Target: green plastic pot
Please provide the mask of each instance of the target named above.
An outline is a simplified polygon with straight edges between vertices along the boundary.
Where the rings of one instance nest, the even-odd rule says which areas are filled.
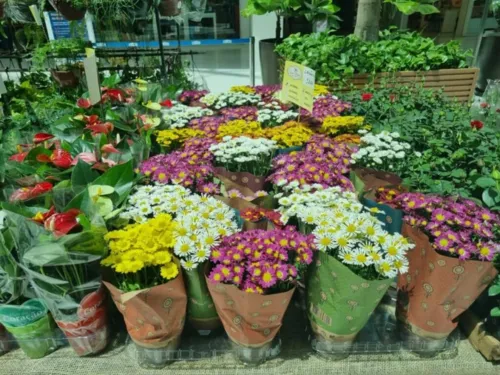
[[[55,324],[51,316],[48,313],[47,315],[32,323],[22,326],[17,327],[5,325],[5,328],[13,335],[20,347],[27,356],[32,359],[37,359],[45,356],[54,351],[57,346],[54,337]]]

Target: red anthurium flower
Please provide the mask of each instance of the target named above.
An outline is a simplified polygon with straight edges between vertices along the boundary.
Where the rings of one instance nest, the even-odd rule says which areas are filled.
[[[78,222],[77,217],[80,213],[80,211],[76,209],[71,209],[64,213],[56,213],[49,217],[44,223],[45,229],[52,232],[57,236],[62,236],[67,234],[80,225]]]
[[[169,108],[172,108],[173,104],[171,100],[169,99],[167,99],[160,103],[161,106]]]
[[[43,194],[48,192],[52,190],[53,186],[50,182],[43,182],[34,186],[31,191],[32,197],[35,197]]]
[[[51,156],[44,154],[39,154],[36,156],[36,160],[39,162],[44,163],[50,163],[52,161]]]
[[[90,125],[88,125],[84,128],[91,130],[92,131],[92,135],[103,134],[107,134],[111,132],[114,128],[113,124],[109,122],[105,122],[107,123],[98,123]]]
[[[391,94],[390,93],[389,98],[391,102],[392,103],[396,101],[396,96],[395,94]]]
[[[120,89],[108,89],[106,90],[102,90],[106,92],[102,95],[102,101],[105,101],[109,99],[114,102],[124,102],[125,98],[125,92]]]
[[[99,116],[97,115],[92,115],[90,116],[84,116],[84,121],[88,124],[94,124],[98,122],[99,120]]]
[[[482,121],[478,120],[472,120],[470,124],[471,124],[471,128],[479,130],[483,128],[484,127],[484,123]]]
[[[482,102],[480,105],[481,108],[488,108],[489,106],[490,105],[486,102]]]
[[[373,98],[373,94],[371,93],[364,93],[361,95],[362,101],[369,101]]]
[[[21,201],[25,201],[36,197],[48,192],[52,190],[53,186],[50,182],[43,182],[38,184],[33,187],[27,187],[18,189],[12,193],[9,199],[11,203],[12,202]]]
[[[78,161],[79,160],[80,160],[88,164],[92,164],[96,162],[97,161],[96,158],[95,154],[90,152],[84,152],[79,154],[73,159],[72,164],[72,165],[76,165]]]
[[[54,135],[46,133],[36,133],[33,139],[33,143],[36,144],[38,144],[54,138]]]
[[[106,144],[101,147],[101,151],[105,153],[121,153],[111,144]]]
[[[10,157],[9,156],[9,160],[19,162],[23,162],[28,153],[29,152],[23,152],[15,154]]]
[[[77,100],[77,103],[76,103],[79,108],[86,109],[90,108],[92,105],[90,100],[89,99],[81,98]]]
[[[68,151],[60,149],[55,149],[50,157],[51,162],[56,166],[60,168],[66,169],[71,167],[72,163],[73,160],[71,155]]]
[[[46,213],[39,212],[31,219],[41,224],[44,224],[47,219],[56,213],[55,208],[56,207],[52,206],[49,211],[45,212]]]

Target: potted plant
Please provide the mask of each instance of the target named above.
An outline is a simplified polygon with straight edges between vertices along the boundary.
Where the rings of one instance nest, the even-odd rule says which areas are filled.
[[[131,21],[134,19],[134,10],[137,10],[141,2],[138,0],[89,0],[88,5],[88,9],[99,23],[110,24],[116,29],[116,24],[129,26]],[[144,4],[149,2],[144,0]]]
[[[105,237],[110,250],[110,256],[101,263],[112,270],[112,282],[105,282],[119,311],[123,314],[128,333],[135,344],[139,354],[139,365],[145,367],[161,368],[173,359],[180,343],[180,337],[184,327],[187,299],[183,278],[179,263],[171,252],[175,242],[174,233],[175,226],[170,214],[160,214],[153,218],[138,224],[127,225],[122,229],[109,232]]]
[[[66,19],[70,21],[75,21],[83,19],[86,13],[87,6],[88,0],[48,0],[53,7],[58,12]],[[46,0],[41,0],[41,9],[45,8],[43,7]]]
[[[69,38],[51,41],[36,48],[33,54],[32,61],[33,63],[32,70],[45,70],[48,59],[53,59],[55,68],[51,69],[52,76],[61,88],[73,88],[79,85],[81,72],[81,65],[77,60],[80,55],[84,54],[87,42],[80,38]]]
[[[404,344],[417,350],[427,348],[440,349],[444,344],[448,336],[457,326],[457,319],[478,297],[494,279],[497,273],[491,261],[499,250],[498,241],[498,215],[487,209],[481,207],[472,201],[461,198],[426,195],[418,193],[403,193],[395,196],[392,206],[402,210],[405,214],[402,232],[417,246],[408,254],[409,264],[408,272],[400,276],[398,280],[397,316]],[[415,349],[416,341],[420,345]]]
[[[223,138],[222,142],[212,145],[209,150],[214,154],[216,169],[216,173],[241,186],[246,187],[255,192],[263,190],[266,181],[266,177],[271,168],[271,163],[274,152],[278,147],[276,142],[263,138],[250,138],[243,136],[234,138],[228,136]]]
[[[158,213],[167,213],[173,216],[175,227],[173,233],[176,239],[173,249],[173,253],[180,261],[188,295],[187,316],[189,323],[196,329],[200,331],[209,331],[220,327],[220,321],[213,302],[208,291],[204,274],[212,249],[220,240],[223,236],[234,234],[237,230],[234,210],[222,202],[212,197],[201,197],[178,185],[145,185],[137,188],[136,192],[130,196],[128,204],[119,217],[127,222],[144,222]],[[149,202],[148,207],[144,206],[145,202]]]
[[[181,13],[182,5],[182,1],[180,0],[155,0],[155,4],[158,8],[160,15],[166,17],[173,17],[178,15]]]
[[[261,15],[269,13],[275,13],[277,18],[275,34],[275,38],[271,39],[264,39],[259,42],[259,46],[263,84],[268,85],[280,83],[278,57],[274,51],[276,46],[282,41],[281,30],[281,18],[293,16],[305,16],[308,22],[312,22],[315,30],[319,22],[332,23],[334,26],[338,19],[335,14],[340,8],[335,5],[330,1],[324,0],[313,0],[309,1],[301,0],[287,0],[283,1],[275,0],[249,0],[246,7],[241,13],[247,17],[257,15]]]
[[[9,19],[13,23],[25,24],[26,23],[34,23],[35,21],[29,7],[38,3],[38,0],[4,0],[4,14],[5,18]]]
[[[392,235],[383,229],[382,224],[358,201],[354,193],[345,191],[338,187],[318,189],[313,191],[298,188],[279,200],[279,211],[284,218],[296,220],[303,233],[312,233],[318,252],[308,275],[306,287],[309,319],[315,336],[314,349],[320,353],[338,358],[347,356],[358,333],[365,325],[397,274],[406,272],[408,264],[405,253],[414,246],[399,234]]]
[[[379,41],[365,41],[354,35],[345,36],[331,35],[324,33],[305,35],[292,35],[283,41],[276,50],[280,58],[305,65],[316,71],[316,82],[327,86],[336,92],[364,88],[368,84],[379,85],[384,82],[393,80],[398,85],[406,85],[423,81],[423,87],[428,88],[444,87],[444,92],[463,101],[468,101],[472,96],[478,72],[478,68],[468,68],[467,60],[471,55],[470,51],[464,51],[456,40],[443,44],[436,44],[432,39],[424,37],[417,33],[401,32],[390,29],[380,32]],[[456,76],[461,75],[458,82]]]
[[[284,315],[294,293],[299,271],[312,261],[314,246],[310,237],[302,235],[290,227],[283,230],[277,229],[268,231],[254,230],[234,234],[223,238],[219,245],[213,248],[210,260],[213,264],[208,274],[208,287],[223,325],[234,349],[234,353],[240,361],[250,365],[257,365],[265,361],[270,354],[273,341],[280,329]]]

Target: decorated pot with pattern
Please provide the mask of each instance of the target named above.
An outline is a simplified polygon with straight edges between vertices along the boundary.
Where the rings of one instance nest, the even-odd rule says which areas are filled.
[[[402,234],[417,245],[407,253],[409,264],[409,272],[398,277],[397,319],[404,326],[405,336],[409,331],[413,336],[442,341],[457,327],[459,315],[466,311],[496,276],[497,272],[491,262],[475,260],[462,261],[457,258],[443,255],[434,250],[427,235],[405,223],[403,227]]]
[[[322,252],[318,252],[310,270],[307,284],[308,314],[312,329],[316,336],[318,342],[323,343],[321,347],[348,350],[359,332],[366,324],[375,309],[391,284],[392,279],[372,280],[366,280],[356,274],[334,257]],[[333,345],[325,344],[329,342]]]

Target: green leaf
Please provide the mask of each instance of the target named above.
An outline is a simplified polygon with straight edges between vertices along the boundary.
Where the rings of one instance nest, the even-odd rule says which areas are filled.
[[[482,193],[482,198],[484,202],[488,207],[492,207],[497,205],[500,201],[500,193],[496,190],[490,188],[486,190]]]
[[[78,194],[97,178],[99,177],[99,173],[92,169],[91,165],[86,163],[81,160],[79,160],[73,171],[71,178],[72,188],[75,193]]]
[[[492,309],[490,313],[492,315],[490,316],[496,317],[500,317],[500,307],[496,307]]]
[[[486,189],[487,188],[496,186],[496,181],[493,179],[489,177],[483,177],[485,176],[478,178],[476,181],[476,185],[477,185],[482,188]]]
[[[99,197],[95,202],[96,209],[98,214],[103,217],[109,215],[113,210],[113,203],[111,199],[104,197]]]
[[[495,296],[500,294],[500,282],[496,282],[498,283],[492,285],[488,290],[488,295],[491,296]]]
[[[467,174],[465,170],[461,169],[456,169],[452,171],[451,176],[453,177],[462,178],[467,177]]]

